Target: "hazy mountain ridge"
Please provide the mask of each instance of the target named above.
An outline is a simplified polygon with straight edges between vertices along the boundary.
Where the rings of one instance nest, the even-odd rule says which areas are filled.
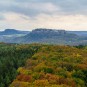
[[[71,42],[75,42],[75,41],[80,39],[81,38],[77,35],[72,33],[73,34],[66,32],[68,31],[62,30],[58,30],[48,29],[44,29],[40,28],[42,29],[37,29],[33,30],[28,34],[23,37],[17,38],[14,40],[15,42],[20,43],[46,43],[51,44],[49,43],[56,44],[66,44],[70,43],[71,45]]]
[[[0,32],[0,35],[7,35],[20,34],[28,34],[30,32],[28,31],[21,31],[14,29],[5,29],[5,30]]]
[[[47,29],[39,28],[40,29],[35,29],[29,32],[30,31],[21,31],[13,29],[6,29],[5,31],[1,32],[0,33],[1,34],[3,35],[0,35],[0,40],[1,42],[16,43],[40,43],[53,44],[68,45],[86,45],[87,43],[87,35],[85,31],[84,32],[82,31],[83,32],[79,31],[78,32],[76,31],[77,32],[73,31],[58,30],[51,29]]]
[[[69,33],[78,34],[76,35],[83,36],[87,36],[87,31],[66,31]]]
[[[17,38],[18,37],[24,36],[30,32],[28,31],[22,31],[14,29],[5,29],[4,31],[0,31],[0,42],[5,42],[12,43],[13,39]]]

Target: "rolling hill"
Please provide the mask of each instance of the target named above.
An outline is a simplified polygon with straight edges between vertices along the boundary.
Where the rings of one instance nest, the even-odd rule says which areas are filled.
[[[7,29],[4,31],[0,32],[0,40],[1,42],[12,43],[39,43],[52,44],[67,45],[87,45],[87,32],[83,31],[70,31],[60,30],[48,29],[38,28],[40,29],[35,29],[31,31],[21,31],[13,29]]]
[[[85,37],[80,36],[74,33],[63,30],[59,30],[47,29],[36,29],[34,30],[33,30],[28,34],[22,37],[16,38],[12,41],[14,42],[15,40],[15,43],[40,43],[53,44],[68,45],[74,45],[83,44],[83,45],[87,44],[87,39],[86,41],[87,38]]]
[[[28,31],[21,31],[14,29],[5,29],[4,31],[0,31],[0,42],[3,42],[12,43],[12,40],[15,38],[19,37],[24,36],[30,32]]]
[[[30,32],[28,31],[21,31],[14,29],[5,29],[5,30],[0,32],[0,35],[7,35],[20,34],[28,34]]]

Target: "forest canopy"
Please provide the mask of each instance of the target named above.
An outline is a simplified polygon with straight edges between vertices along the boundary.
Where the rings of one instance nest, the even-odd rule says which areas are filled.
[[[87,78],[86,80],[87,74],[87,46],[81,46],[83,45],[77,46],[68,46],[50,45],[32,44],[12,44],[0,43],[0,87],[86,87],[87,85]]]

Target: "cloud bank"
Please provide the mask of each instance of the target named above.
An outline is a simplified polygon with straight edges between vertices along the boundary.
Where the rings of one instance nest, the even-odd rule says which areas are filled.
[[[87,30],[87,0],[2,0],[4,1],[0,1],[0,30],[2,30],[6,28],[13,28],[25,30],[31,30],[35,28],[49,28],[58,29],[75,30]]]

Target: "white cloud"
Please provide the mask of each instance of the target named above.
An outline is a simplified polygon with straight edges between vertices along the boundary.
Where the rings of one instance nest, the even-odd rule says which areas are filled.
[[[19,14],[13,13],[6,13],[8,14],[4,14],[4,16],[5,20],[2,21],[1,19],[0,24],[0,28],[1,30],[3,26],[3,29],[8,28],[12,28],[26,30],[31,30],[35,28],[48,28],[59,29],[74,30],[87,30],[87,16],[85,15],[60,15],[56,14],[58,15],[54,15],[40,14],[36,16],[36,17],[32,19],[31,17]]]
[[[36,3],[38,4],[34,3],[32,3],[30,4],[32,8],[38,10],[46,12],[54,12],[59,10],[59,8],[53,4],[51,3]]]
[[[25,29],[25,30],[29,28],[28,23],[29,25],[30,19],[29,21],[30,18],[24,15],[13,13],[8,13],[4,14],[4,16],[5,20],[0,20],[0,29],[4,28],[3,29],[9,28],[20,29]]]
[[[42,15],[37,16],[37,19],[39,23],[38,23],[40,27],[42,24],[42,27],[52,28],[59,29],[73,30],[87,30],[87,16],[83,15],[55,15],[51,16],[42,14]]]
[[[30,29],[31,30],[35,28],[41,28],[39,27],[46,28],[51,28],[60,29],[60,28],[68,30],[87,30],[87,0],[1,0],[0,3],[0,29],[10,28],[14,28],[19,29],[26,30]]]

